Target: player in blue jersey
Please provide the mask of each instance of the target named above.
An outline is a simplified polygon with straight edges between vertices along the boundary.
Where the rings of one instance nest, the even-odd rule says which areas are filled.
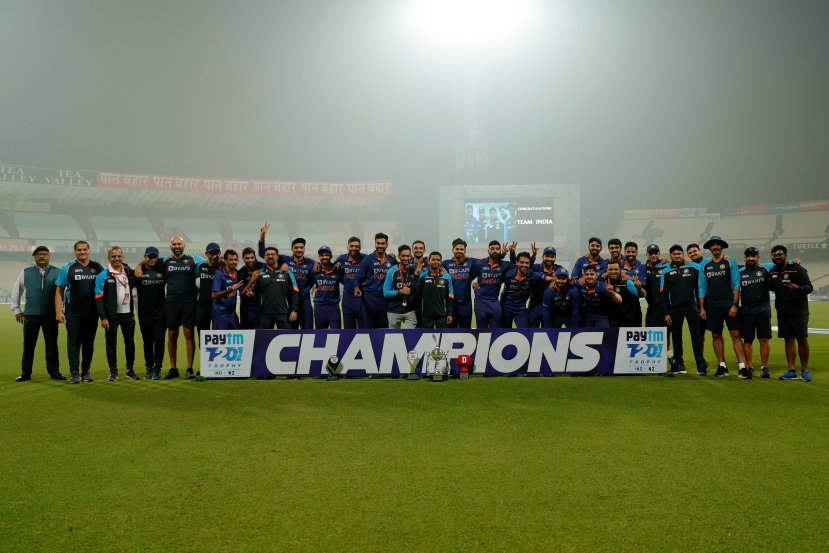
[[[238,261],[238,253],[234,250],[228,248],[223,255],[224,267],[216,272],[213,283],[212,295],[213,299],[212,316],[212,325],[214,330],[235,330],[240,328],[240,322],[236,312],[237,300],[240,289],[244,287],[245,282],[239,279],[237,271]]]
[[[219,261],[221,254],[221,249],[218,243],[210,242],[205,249],[205,255],[206,261],[198,264],[197,270],[198,272],[199,289],[197,305],[196,322],[197,333],[199,333],[204,330],[209,330],[211,326],[213,300],[212,296],[214,275],[219,268]]]
[[[375,236],[375,251],[363,257],[357,271],[356,278],[358,283],[354,290],[354,294],[363,299],[366,328],[388,328],[388,319],[387,315],[388,303],[383,293],[385,278],[388,271],[397,264],[397,260],[388,255],[386,251],[388,244],[388,235],[378,232]]]
[[[177,342],[180,327],[182,328],[186,348],[187,378],[194,378],[193,363],[195,352],[195,341],[193,330],[195,324],[198,289],[197,282],[197,266],[206,260],[199,255],[185,255],[185,242],[181,236],[175,235],[170,242],[172,256],[164,258],[159,264],[166,283],[165,318],[168,331],[167,349],[170,361],[170,368],[164,379],[172,379],[180,376],[177,366]],[[143,276],[143,265],[147,260],[142,260],[135,268],[136,277]]]
[[[622,298],[613,288],[598,280],[598,264],[584,264],[583,270],[583,283],[578,286],[581,298],[581,326],[589,328],[610,328],[610,303],[622,303]]]
[[[455,297],[452,322],[449,326],[453,328],[470,328],[472,317],[471,278],[472,265],[478,260],[466,257],[467,241],[457,237],[452,243],[453,257],[443,261],[442,265],[452,279]]]
[[[389,323],[389,328],[398,329],[412,329],[418,327],[418,320],[416,315],[417,307],[417,300],[412,296],[420,273],[413,266],[411,248],[405,244],[398,247],[398,264],[389,269],[384,280],[383,292],[387,302],[387,316]]]
[[[334,265],[343,270],[342,306],[343,328],[348,329],[364,328],[364,309],[361,297],[355,295],[355,289],[359,287],[356,278],[359,267],[363,257],[361,250],[361,240],[357,237],[353,236],[348,239],[347,246],[348,253],[338,256]]]
[[[318,249],[319,261],[311,275],[315,284],[313,301],[314,305],[315,327],[319,329],[342,329],[340,306],[340,285],[343,281],[343,269],[337,269],[331,261],[332,257],[331,247],[323,245]]]
[[[571,272],[571,279],[579,284],[583,283],[582,279],[584,267],[591,265],[595,266],[599,275],[606,273],[606,260],[599,255],[602,248],[602,242],[600,238],[596,237],[591,237],[588,242],[588,254],[577,259]]]
[[[500,328],[502,316],[502,311],[499,297],[504,273],[515,266],[511,263],[503,260],[507,250],[506,244],[502,244],[497,240],[491,240],[488,245],[488,258],[480,259],[473,264],[471,276],[474,280],[472,285],[475,292],[474,310],[477,328]]]
[[[548,280],[543,274],[531,270],[530,256],[529,252],[521,252],[516,257],[516,266],[503,273],[503,291],[500,299],[502,315],[501,320],[501,328],[512,328],[514,323],[517,328],[530,328],[530,315],[527,302],[531,294],[531,284],[547,283],[553,281],[551,275]]]
[[[570,283],[569,275],[566,269],[559,267],[555,273],[553,282],[545,290],[542,301],[543,328],[559,328],[563,326],[569,328],[577,328],[579,324],[581,303],[581,297],[578,288]]]
[[[706,320],[707,329],[712,333],[713,348],[718,361],[718,369],[714,376],[721,377],[728,376],[725,360],[722,331],[724,322],[728,329],[735,354],[738,359],[739,375],[745,379],[746,373],[744,349],[740,335],[740,319],[737,317],[740,297],[740,284],[739,267],[733,259],[725,257],[723,251],[729,244],[719,236],[712,236],[703,246],[711,252],[712,258],[704,264],[700,272],[699,293],[700,317]]]
[[[741,332],[747,368],[747,372],[741,377],[746,378],[753,378],[753,346],[754,338],[758,338],[759,344],[762,378],[770,378],[770,374],[767,366],[770,353],[771,323],[770,289],[771,279],[768,268],[759,264],[759,250],[753,246],[744,250],[745,264],[740,271],[741,295],[741,303],[739,313],[741,321]]]
[[[67,352],[71,377],[69,383],[92,382],[91,366],[98,323],[98,318],[95,300],[95,279],[104,269],[101,264],[89,258],[89,244],[85,241],[79,241],[74,244],[75,261],[68,263],[61,268],[56,280],[55,304],[56,320],[61,323],[65,323],[67,328]]]
[[[542,262],[531,265],[532,270],[543,275],[545,279],[532,282],[530,286],[531,293],[529,301],[529,328],[537,328],[543,325],[543,297],[550,285],[549,279],[553,278],[556,273],[564,267],[556,263],[557,255],[556,248],[552,246],[546,246],[542,252]],[[535,243],[533,243],[532,248],[533,258],[536,248]]]

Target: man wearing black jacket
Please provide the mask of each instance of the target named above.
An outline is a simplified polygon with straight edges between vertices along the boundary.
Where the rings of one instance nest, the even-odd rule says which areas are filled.
[[[808,297],[813,288],[807,272],[801,265],[787,263],[787,248],[782,245],[776,245],[771,250],[771,255],[774,266],[770,271],[771,287],[775,294],[775,306],[777,313],[779,337],[784,338],[788,370],[778,378],[782,380],[797,380],[798,376],[795,369],[796,355],[800,357],[801,367],[800,379],[807,382],[813,381],[808,369],[810,349],[808,342],[808,322],[809,318]]]
[[[109,266],[97,276],[95,284],[95,299],[98,315],[105,332],[107,360],[110,372],[109,381],[116,381],[118,376],[117,359],[117,334],[120,327],[124,341],[126,362],[126,376],[132,380],[139,380],[133,369],[135,354],[134,334],[135,328],[132,287],[135,283],[133,271],[123,263],[123,251],[119,246],[112,246],[108,253]]]
[[[143,349],[146,371],[145,379],[159,380],[164,357],[166,325],[165,320],[165,278],[159,263],[159,250],[155,247],[151,246],[145,249],[142,276],[135,276],[135,287],[137,291],[137,306],[139,325],[143,343]]]

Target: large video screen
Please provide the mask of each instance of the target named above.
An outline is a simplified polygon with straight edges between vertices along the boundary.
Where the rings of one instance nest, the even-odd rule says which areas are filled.
[[[486,244],[494,239],[503,242],[527,242],[540,240],[544,237],[554,237],[554,215],[553,202],[550,198],[540,199],[522,199],[506,201],[480,200],[467,200],[464,205],[464,224],[465,240],[471,244]]]

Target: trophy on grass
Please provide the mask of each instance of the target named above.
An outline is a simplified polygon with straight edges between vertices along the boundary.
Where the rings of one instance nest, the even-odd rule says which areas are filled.
[[[429,359],[431,362],[428,367],[427,374],[432,382],[440,382],[448,380],[449,370],[447,352],[440,349],[437,336],[433,334],[433,338],[435,342],[435,347],[429,354]]]
[[[328,373],[327,380],[330,381],[335,381],[339,380],[339,376],[342,370],[342,365],[337,355],[332,355],[329,359],[325,366],[325,368]]]
[[[407,360],[410,368],[409,372],[406,378],[408,380],[419,380],[420,378],[416,371],[416,368],[420,360],[420,356],[417,351],[413,350],[408,352],[407,356]]]

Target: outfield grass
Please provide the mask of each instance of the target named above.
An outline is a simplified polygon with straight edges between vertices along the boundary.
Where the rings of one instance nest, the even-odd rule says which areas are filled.
[[[34,382],[17,384],[21,331],[10,315],[0,325],[0,396],[2,460],[0,469],[0,551],[615,551],[626,550],[762,551],[825,551],[829,538],[829,441],[826,429],[829,399],[829,335],[811,337],[814,383],[659,376],[603,378],[497,378],[443,383],[358,379],[330,383],[322,380],[107,382],[101,334],[96,345],[95,383],[73,386],[46,380],[39,349]],[[812,327],[829,327],[829,305],[813,305]],[[782,343],[773,340],[774,376],[782,373]]]

